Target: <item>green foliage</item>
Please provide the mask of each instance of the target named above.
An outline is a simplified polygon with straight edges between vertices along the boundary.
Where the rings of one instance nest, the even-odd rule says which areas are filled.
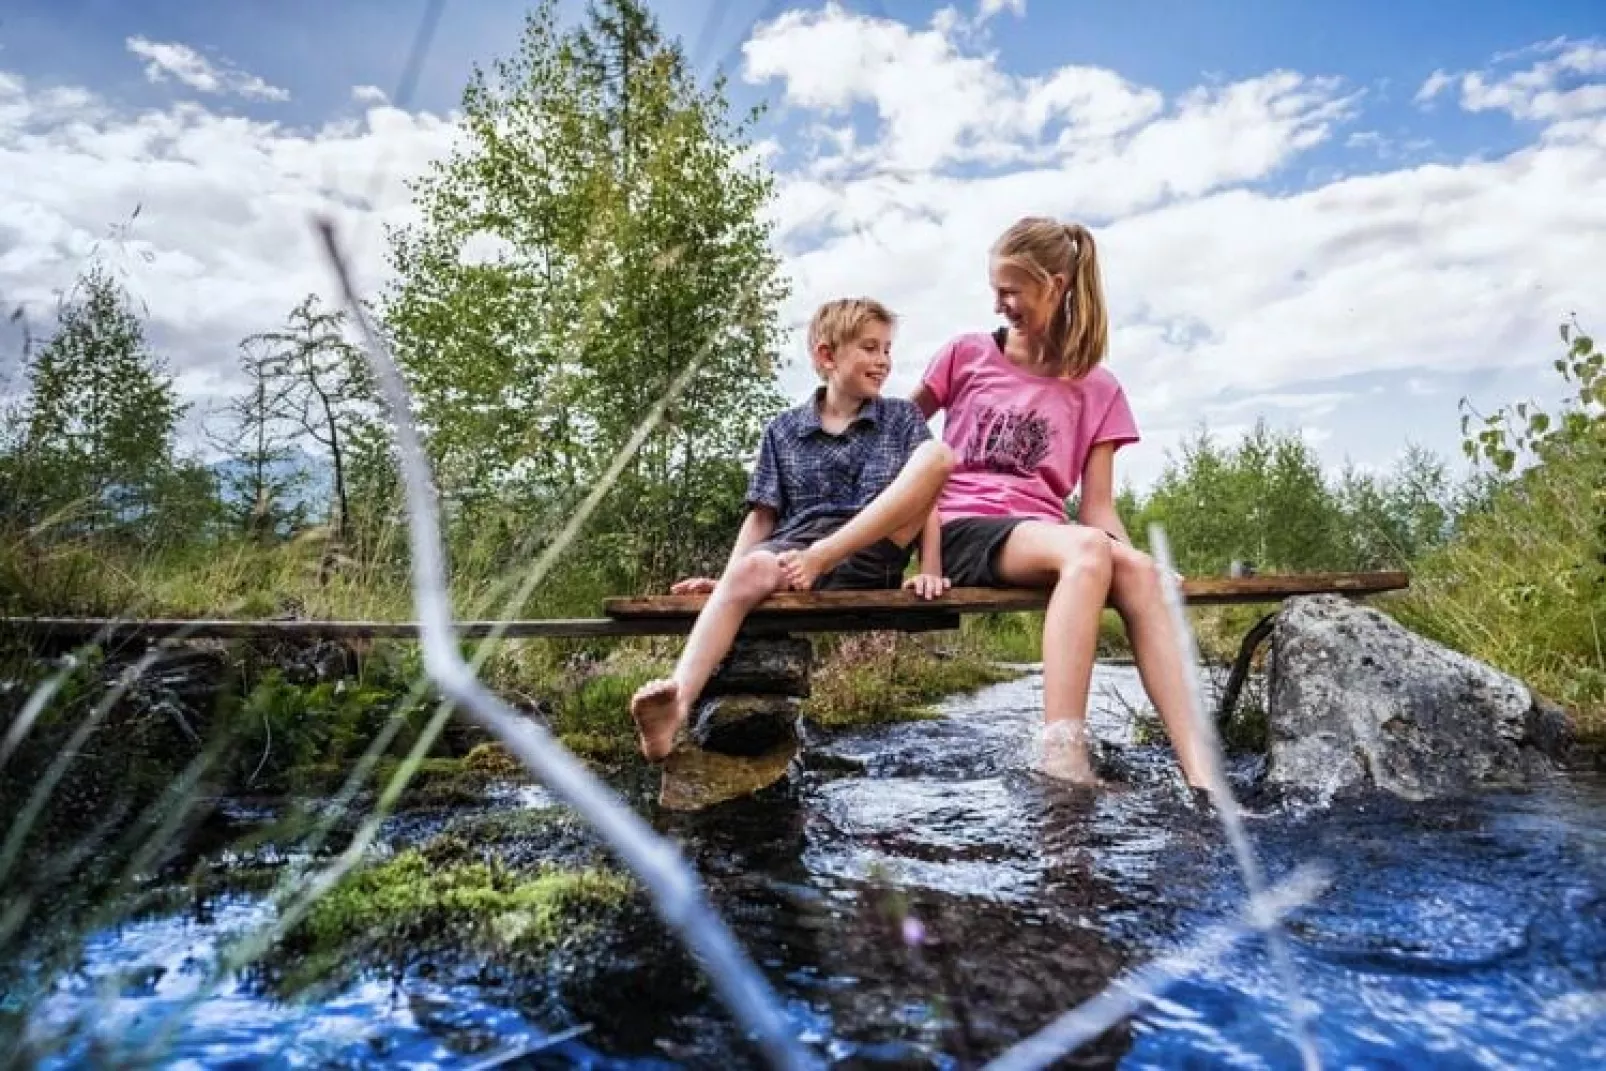
[[[561,30],[554,2],[537,5],[513,56],[474,74],[463,97],[463,146],[417,186],[421,225],[394,233],[390,250],[398,281],[384,301],[384,316],[412,390],[440,485],[458,530],[479,529],[503,508],[529,531],[555,530],[682,371],[697,360],[700,369],[624,473],[569,568],[604,577],[614,591],[662,581],[727,545],[741,514],[742,461],[780,401],[770,371],[779,333],[775,310],[785,291],[762,215],[773,181],[745,156],[747,128],[728,124],[720,88],[700,90],[677,44],[666,42],[637,0],[607,0],[573,31]]]
[[[1597,735],[1606,730],[1606,664],[1602,636],[1606,620],[1606,431],[1602,405],[1606,384],[1602,356],[1590,338],[1569,325],[1561,331],[1567,354],[1554,365],[1572,391],[1553,414],[1529,402],[1516,403],[1486,418],[1464,419],[1466,453],[1488,468],[1477,496],[1458,520],[1455,540],[1417,562],[1412,587],[1399,612],[1404,621],[1455,648],[1523,678],[1545,694],[1580,711],[1584,730]]]
[[[113,532],[124,537],[151,538],[151,521],[164,503],[205,489],[195,471],[176,479],[172,437],[183,410],[161,360],[148,349],[142,326],[123,287],[97,265],[83,276],[59,306],[57,330],[33,358],[28,368],[28,394],[17,422],[22,432],[10,444],[3,471],[3,516],[14,525],[45,524],[63,534]]]
[[[1180,457],[1170,458],[1152,493],[1125,506],[1136,515],[1129,528],[1135,540],[1144,544],[1149,524],[1160,523],[1166,530],[1178,568],[1186,574],[1224,574],[1233,562],[1252,563],[1260,572],[1358,570],[1400,566],[1448,537],[1453,493],[1443,462],[1425,450],[1411,445],[1391,473],[1381,477],[1347,468],[1336,481],[1328,480],[1317,454],[1297,431],[1275,432],[1261,421],[1235,445],[1222,446],[1202,426],[1181,448]]]
[[[334,497],[330,518],[339,534],[351,528],[351,503],[346,468],[350,440],[359,428],[368,428],[376,422],[375,389],[362,352],[344,339],[345,311],[320,309],[317,295],[309,294],[289,313],[284,329],[252,336],[241,345],[265,348],[258,365],[276,399],[271,410],[276,419],[298,428],[332,464]]]

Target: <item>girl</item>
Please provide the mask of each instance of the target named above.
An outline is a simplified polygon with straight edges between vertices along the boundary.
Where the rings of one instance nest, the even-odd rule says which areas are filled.
[[[1085,227],[1032,216],[1011,226],[991,249],[990,274],[996,310],[1009,324],[993,333],[970,333],[951,340],[933,359],[912,398],[928,419],[939,409],[947,410],[944,435],[957,463],[939,501],[944,569],[954,586],[1018,586],[1051,588],[1043,632],[1044,684],[1043,772],[1072,781],[1093,782],[1084,726],[1100,614],[1108,599],[1124,620],[1144,687],[1165,724],[1189,784],[1203,787],[1208,767],[1188,715],[1187,681],[1152,559],[1132,547],[1113,504],[1115,450],[1139,438],[1135,423],[1117,378],[1100,365],[1107,347],[1108,325],[1094,240]],[[1080,484],[1079,524],[1066,523],[1064,502]]]

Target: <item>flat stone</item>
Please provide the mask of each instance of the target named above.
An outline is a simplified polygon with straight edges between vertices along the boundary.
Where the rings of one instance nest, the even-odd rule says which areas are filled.
[[[810,693],[813,654],[810,642],[804,638],[781,636],[766,638],[740,637],[719,665],[703,691],[703,696],[742,695],[778,695],[807,697]]]
[[[701,701],[695,709],[686,734],[691,743],[705,750],[740,756],[762,755],[787,740],[796,745],[801,704],[799,699],[789,696],[744,696],[721,696]]]
[[[663,765],[659,802],[664,809],[678,811],[698,811],[729,800],[752,795],[777,783],[787,776],[799,748],[795,738],[790,741],[783,741],[762,754],[751,756],[735,756],[709,751],[687,744],[677,747],[666,759]]]

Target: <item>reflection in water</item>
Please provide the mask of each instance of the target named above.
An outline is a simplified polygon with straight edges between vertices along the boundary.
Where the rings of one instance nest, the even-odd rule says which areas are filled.
[[[1096,793],[1053,783],[1028,772],[1041,701],[1037,675],[948,703],[946,717],[812,742],[810,768],[793,787],[697,814],[656,813],[659,829],[684,844],[734,931],[779,990],[816,1051],[845,1066],[975,1066],[1101,990],[1112,976],[1187,944],[1193,935],[1242,909],[1243,887],[1214,817],[1182,791],[1166,748],[1133,745],[1131,714],[1143,695],[1130,668],[1100,666],[1095,683],[1093,731],[1120,748],[1119,783]],[[1322,1009],[1315,1023],[1323,1061],[1333,1066],[1606,1066],[1606,782],[1579,778],[1542,790],[1415,806],[1381,800],[1316,814],[1270,811],[1249,821],[1267,872],[1275,880],[1305,861],[1327,860],[1337,883],[1318,903],[1295,914],[1289,928],[1300,977]],[[333,998],[295,1007],[267,1000],[237,981],[200,1006],[175,1041],[173,1055],[204,1065],[343,1066],[385,1062],[467,1067],[496,1053],[543,1045],[551,1008],[524,1004],[519,991],[409,977],[372,979]],[[1065,1062],[1065,1066],[1297,1066],[1265,947],[1254,940],[1181,980],[1140,1015]],[[221,936],[266,909],[248,896],[218,902],[211,917],[150,919],[99,935],[83,972],[63,984],[38,1030],[82,1015],[102,1037],[131,1037],[184,995]],[[692,968],[658,973],[601,1013],[589,1008],[587,1036],[524,1058],[521,1065],[752,1067],[750,1051]],[[655,785],[630,784],[633,803],[650,809]],[[398,836],[425,835],[434,825],[395,826]],[[64,1063],[94,1062],[81,1042]]]

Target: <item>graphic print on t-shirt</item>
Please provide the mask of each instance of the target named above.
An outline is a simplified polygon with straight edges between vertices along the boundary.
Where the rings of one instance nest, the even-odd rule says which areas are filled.
[[[1014,410],[985,406],[978,410],[978,419],[965,446],[963,464],[1001,473],[1026,476],[1032,474],[1054,448],[1055,429],[1049,420],[1029,410]]]

